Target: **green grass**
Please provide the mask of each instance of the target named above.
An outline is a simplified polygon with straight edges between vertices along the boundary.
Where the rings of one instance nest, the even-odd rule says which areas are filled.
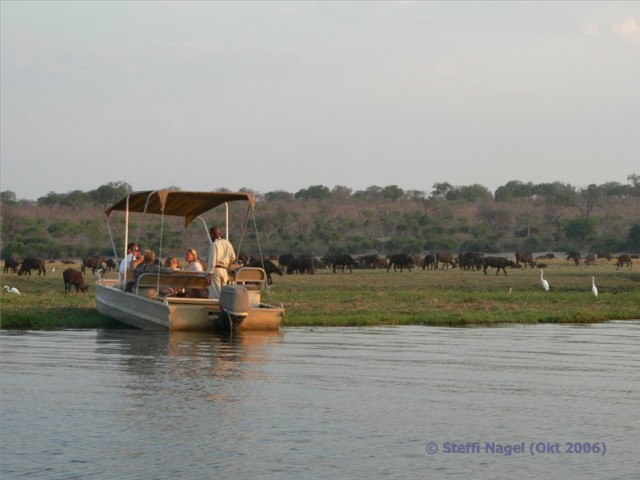
[[[416,324],[457,326],[508,323],[585,323],[640,318],[640,271],[616,269],[614,265],[602,261],[595,266],[575,266],[563,260],[554,260],[545,270],[545,277],[551,285],[551,291],[546,293],[539,287],[540,270],[507,270],[508,276],[496,275],[492,268],[486,277],[482,272],[467,272],[458,270],[397,272],[380,270],[354,270],[353,274],[322,271],[312,275],[287,275],[275,278],[268,297],[273,301],[283,302],[286,309],[283,326],[347,326]],[[2,292],[0,308],[0,327],[5,329],[118,328],[123,325],[99,314],[95,308],[93,286],[87,294],[65,294],[62,279],[62,265],[49,263],[48,270],[55,266],[56,271],[44,277],[22,277],[12,274],[1,274],[1,284],[17,287],[24,295],[12,296]],[[591,293],[591,275],[595,275],[600,294],[596,299]],[[92,275],[88,274],[85,282],[91,283]]]

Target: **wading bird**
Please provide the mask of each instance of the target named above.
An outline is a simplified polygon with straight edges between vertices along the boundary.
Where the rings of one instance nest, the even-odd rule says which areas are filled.
[[[595,284],[595,280],[593,275],[592,277],[592,285],[591,290],[593,295],[597,298],[598,296],[598,290]]]
[[[540,273],[541,271],[540,279],[541,285],[544,291],[547,292],[549,291],[549,283],[543,277],[543,271],[541,268]]]
[[[7,293],[15,295],[21,295],[20,291],[16,288],[14,287],[4,286],[3,289],[7,291]]]

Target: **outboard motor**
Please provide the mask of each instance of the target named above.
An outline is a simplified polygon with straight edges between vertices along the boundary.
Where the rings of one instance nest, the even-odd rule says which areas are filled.
[[[222,287],[219,303],[221,311],[227,314],[232,322],[236,321],[240,321],[246,317],[249,313],[249,293],[246,287],[242,285],[226,285]]]

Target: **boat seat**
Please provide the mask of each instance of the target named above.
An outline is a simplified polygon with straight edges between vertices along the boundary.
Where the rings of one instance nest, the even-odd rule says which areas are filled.
[[[239,285],[244,285],[251,289],[261,290],[266,283],[266,272],[262,268],[252,267],[242,267],[235,272],[235,283]]]
[[[207,274],[199,272],[187,272],[177,271],[170,273],[155,273],[157,272],[144,273],[137,279],[134,290],[136,294],[142,293],[138,290],[148,288],[167,287],[173,289],[208,289],[209,279]]]

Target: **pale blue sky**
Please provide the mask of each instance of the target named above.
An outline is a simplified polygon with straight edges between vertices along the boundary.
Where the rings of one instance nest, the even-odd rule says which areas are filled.
[[[1,190],[13,190],[19,198],[35,199],[51,191],[90,190],[111,181],[125,180],[138,190],[177,186],[189,191],[247,187],[263,193],[276,190],[294,192],[312,185],[344,185],[358,191],[374,185],[429,191],[437,181],[466,186],[477,182],[493,190],[511,180],[539,183],[559,180],[579,187],[611,181],[626,183],[628,174],[640,173],[640,2],[115,2],[1,2]]]

